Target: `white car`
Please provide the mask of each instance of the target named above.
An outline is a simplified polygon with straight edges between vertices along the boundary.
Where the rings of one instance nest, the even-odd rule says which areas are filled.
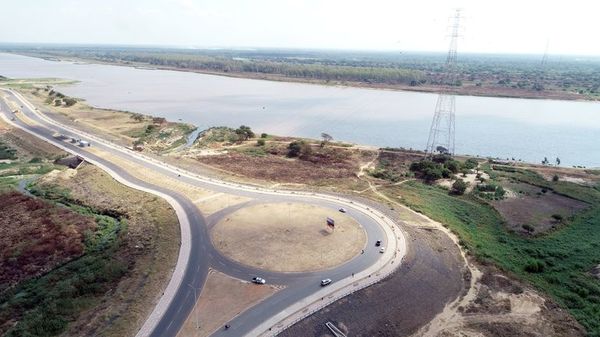
[[[258,284],[265,284],[266,282],[266,280],[260,277],[253,277],[252,280],[253,283]]]
[[[326,286],[332,283],[332,280],[328,278],[329,279],[325,279],[321,281],[321,286]]]
[[[379,251],[380,253],[384,253],[385,251],[385,247],[380,247]]]

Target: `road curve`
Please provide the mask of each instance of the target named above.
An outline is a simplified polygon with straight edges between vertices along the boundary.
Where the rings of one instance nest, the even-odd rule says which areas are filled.
[[[213,336],[255,336],[265,332],[291,315],[298,315],[302,308],[315,304],[315,300],[338,292],[345,287],[349,287],[362,277],[367,278],[383,268],[397,268],[406,250],[406,242],[400,231],[393,231],[395,225],[392,220],[380,213],[354,201],[337,197],[306,192],[278,191],[226,182],[203,177],[163,163],[159,161],[56,122],[43,115],[33,106],[17,93],[5,90],[9,97],[23,107],[21,112],[39,125],[29,125],[19,120],[9,121],[13,115],[6,103],[2,101],[3,118],[9,123],[66,151],[80,156],[101,168],[125,185],[157,195],[168,201],[176,211],[181,227],[181,246],[177,265],[164,294],[137,336],[175,336],[190,312],[195,302],[193,287],[197,289],[203,287],[209,266],[233,276],[246,280],[255,275],[263,276],[273,283],[285,285],[285,288],[233,319],[229,330],[214,331]],[[132,176],[116,165],[72,144],[59,141],[52,136],[56,132],[91,140],[94,146],[142,165],[147,168],[174,177],[190,184],[215,191],[246,196],[268,202],[295,201],[310,203],[335,210],[341,205],[347,208],[351,216],[361,223],[367,232],[368,241],[365,253],[340,266],[329,270],[309,273],[283,273],[267,272],[242,265],[223,256],[213,247],[209,237],[206,221],[195,205],[186,197],[177,192],[147,183]],[[374,249],[370,249],[375,240],[384,238],[388,249],[385,254],[380,254]],[[327,277],[336,281],[332,286],[324,288],[318,286],[319,280]],[[235,208],[222,211],[222,217]],[[390,265],[390,261],[396,261],[395,266]],[[351,274],[356,274],[355,278],[351,278]]]

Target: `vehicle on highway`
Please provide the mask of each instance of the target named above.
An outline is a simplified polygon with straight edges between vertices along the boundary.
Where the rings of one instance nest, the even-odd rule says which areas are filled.
[[[260,277],[253,277],[252,280],[253,283],[258,284],[265,284],[266,282],[266,280]]]
[[[382,242],[381,240],[377,240],[375,244],[376,247],[377,245],[377,247],[381,246]]]
[[[90,142],[84,140],[80,140],[79,142],[79,146],[82,147],[87,147],[91,146]]]
[[[16,120],[15,117],[11,117],[11,121],[15,121]]]
[[[332,280],[328,278],[329,279],[325,279],[321,281],[321,286],[326,286],[332,283]]]
[[[379,251],[380,253],[384,253],[385,251],[385,247],[381,247]]]
[[[344,208],[340,208],[339,211],[339,212],[343,213],[346,213],[348,211]]]

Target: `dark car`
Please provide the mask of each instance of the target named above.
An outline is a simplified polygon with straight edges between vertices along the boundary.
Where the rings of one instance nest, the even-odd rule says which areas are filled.
[[[377,240],[375,244],[376,247],[377,245],[377,247],[381,246],[382,242],[381,240]]]

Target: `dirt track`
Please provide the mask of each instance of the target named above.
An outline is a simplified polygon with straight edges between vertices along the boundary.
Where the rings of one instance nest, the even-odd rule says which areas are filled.
[[[311,336],[323,336],[330,333],[324,325],[329,320],[352,336],[406,336],[412,334],[419,328],[430,321],[437,313],[441,312],[447,302],[454,300],[463,291],[464,285],[462,266],[463,262],[455,245],[445,234],[435,230],[421,229],[409,226],[405,228],[410,248],[400,269],[389,278],[373,286],[360,291],[341,300],[307,318],[280,334],[284,337]]]

